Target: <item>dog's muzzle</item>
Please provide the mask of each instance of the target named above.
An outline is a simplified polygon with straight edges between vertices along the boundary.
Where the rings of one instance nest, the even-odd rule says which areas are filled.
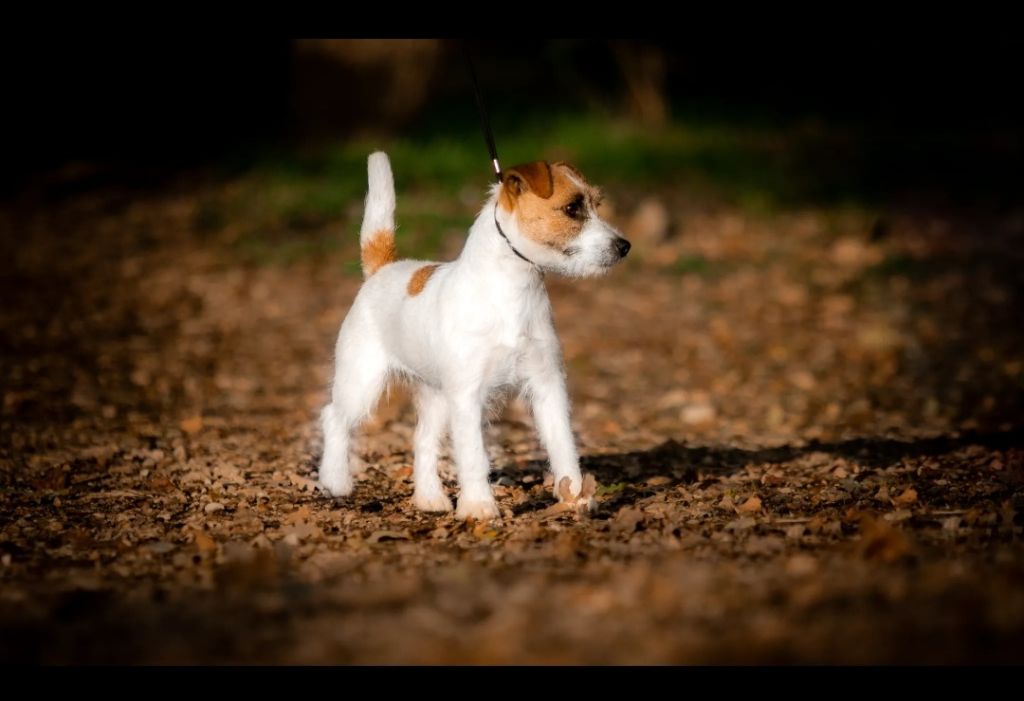
[[[618,237],[614,240],[613,245],[620,258],[624,258],[632,247],[629,241],[622,237]]]

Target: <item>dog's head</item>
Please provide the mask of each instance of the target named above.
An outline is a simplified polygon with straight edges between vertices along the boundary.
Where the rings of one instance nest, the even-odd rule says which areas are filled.
[[[516,249],[543,269],[574,277],[596,276],[605,273],[628,253],[631,244],[597,215],[597,208],[601,200],[601,191],[590,185],[578,170],[564,162],[537,161],[510,168],[504,172],[498,195],[498,207],[505,212],[503,218],[511,223],[504,231]]]

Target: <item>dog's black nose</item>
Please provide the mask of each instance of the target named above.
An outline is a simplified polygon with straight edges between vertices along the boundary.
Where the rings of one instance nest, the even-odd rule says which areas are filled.
[[[621,257],[625,257],[629,251],[631,247],[630,241],[620,237],[615,240],[614,244],[617,251]]]

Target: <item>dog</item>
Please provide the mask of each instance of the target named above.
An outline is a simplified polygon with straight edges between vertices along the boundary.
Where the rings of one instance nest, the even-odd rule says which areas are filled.
[[[530,402],[540,439],[548,453],[557,500],[582,513],[593,509],[594,477],[583,477],[572,431],[563,359],[543,278],[545,271],[572,277],[594,277],[605,273],[628,254],[630,243],[598,215],[601,194],[577,169],[564,162],[537,161],[509,168],[493,186],[457,259],[448,263],[397,259],[395,240],[395,194],[390,160],[382,151],[368,157],[368,191],[360,236],[361,262],[365,280],[339,330],[330,402],[320,414],[325,445],[318,476],[320,487],[333,497],[348,496],[354,488],[348,461],[351,432],[370,414],[389,379],[400,375],[414,382],[418,421],[414,435],[414,505],[426,512],[450,512],[453,507],[437,471],[440,444],[449,430],[459,486],[456,518],[483,520],[501,518],[489,481],[490,466],[483,440],[483,417],[489,398],[503,388],[517,387]]]

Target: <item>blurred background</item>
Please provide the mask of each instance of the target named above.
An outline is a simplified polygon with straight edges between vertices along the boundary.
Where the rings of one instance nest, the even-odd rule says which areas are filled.
[[[697,175],[729,189],[761,190],[777,197],[888,198],[931,190],[961,199],[997,203],[1010,192],[1007,176],[1018,175],[1020,107],[1013,85],[1020,65],[1010,33],[966,23],[955,32],[866,22],[822,27],[816,32],[738,27],[724,33],[690,31],[674,40],[469,41],[503,149],[509,158],[529,157],[556,144],[594,162],[604,180],[619,166],[623,181],[638,177],[620,151],[632,151],[633,163],[646,162],[650,179]],[[170,169],[230,161],[239,167],[251,166],[271,148],[351,143],[354,138],[397,137],[409,146],[444,143],[449,147],[439,177],[470,177],[477,166],[480,137],[460,43],[453,40],[189,40],[77,37],[54,42],[8,43],[4,48],[4,181],[9,189],[33,177],[52,182],[86,181],[86,163],[94,182],[108,167],[131,167],[139,178]],[[585,138],[614,125],[621,129],[601,157]],[[319,162],[340,166],[338,149],[320,149]]]
[[[430,39],[65,38],[3,42],[0,196],[0,658],[31,661],[176,662],[1019,662],[1024,648],[1024,333],[1024,145],[1019,38],[1001,26],[900,24],[868,16],[821,22],[813,30],[748,22],[713,31],[694,21],[666,40],[469,40],[503,164],[567,159],[607,192],[603,213],[634,243],[630,256],[605,279],[547,282],[564,351],[580,453],[600,484],[598,513],[583,523],[552,512],[544,458],[525,407],[514,401],[487,428],[495,488],[506,519],[500,528],[415,513],[409,505],[413,411],[401,389],[384,400],[355,451],[365,471],[353,499],[333,503],[314,492],[320,445],[316,417],[326,399],[336,332],[359,286],[358,239],[369,151],[386,148],[396,175],[399,255],[444,260],[457,256],[492,178],[461,42]]]

